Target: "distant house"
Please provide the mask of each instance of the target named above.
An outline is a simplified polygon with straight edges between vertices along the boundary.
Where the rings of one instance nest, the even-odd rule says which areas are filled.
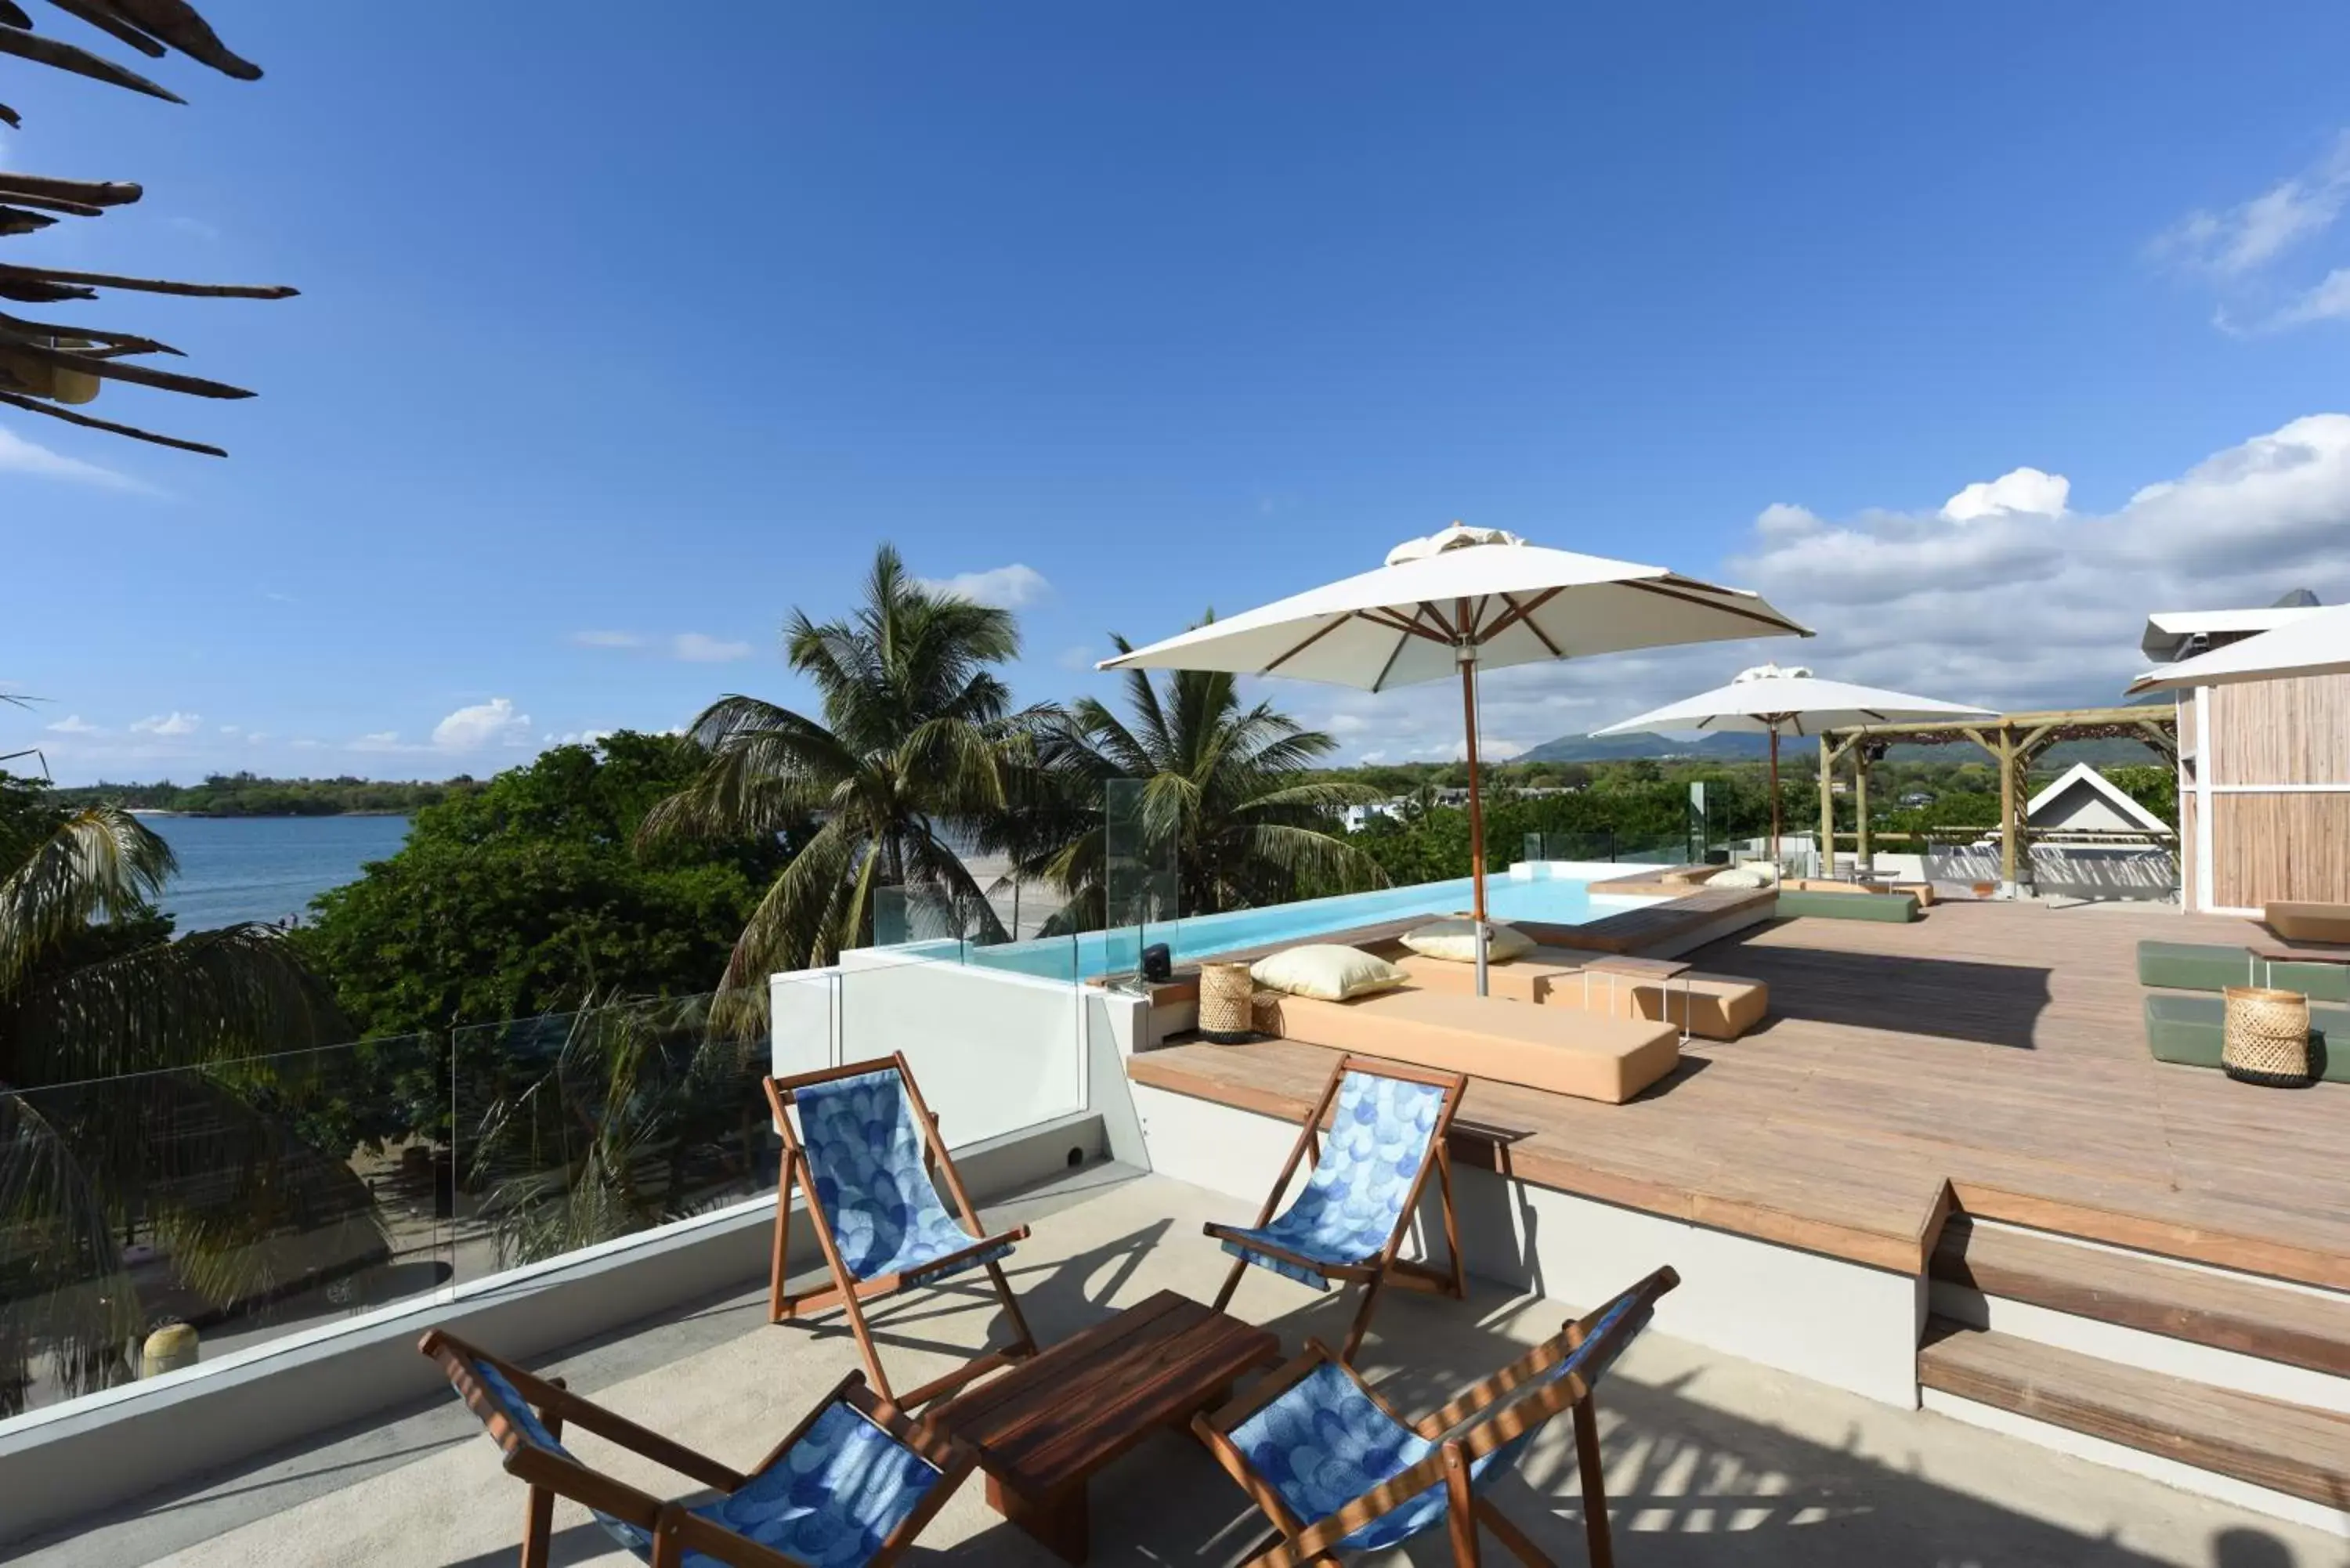
[[[2160,839],[2172,837],[2174,829],[2087,763],[2080,762],[2032,797],[2027,806],[2027,823],[2032,828],[2047,832],[2106,836],[2125,835]]]

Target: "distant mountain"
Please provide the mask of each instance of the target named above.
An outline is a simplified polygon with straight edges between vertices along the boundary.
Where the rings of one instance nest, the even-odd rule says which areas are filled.
[[[1725,732],[1688,741],[1660,735],[1640,734],[1618,736],[1561,736],[1512,758],[1515,762],[1596,763],[1646,758],[1744,761],[1767,756],[1767,740],[1763,735]],[[1783,755],[1796,742],[1783,742]]]

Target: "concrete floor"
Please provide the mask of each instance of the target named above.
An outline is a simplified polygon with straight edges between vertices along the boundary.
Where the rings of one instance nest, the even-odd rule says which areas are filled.
[[[2273,1568],[2350,1562],[2343,1542],[1925,1413],[1906,1413],[1649,1334],[1638,1343],[1600,1389],[1601,1423],[1619,1559],[1627,1565],[2136,1564]],[[183,1568],[297,1564],[484,1568],[515,1561],[525,1494],[499,1470],[492,1447],[452,1399],[51,1544],[21,1559],[48,1566],[160,1562]],[[761,1293],[750,1293],[551,1363],[587,1395],[736,1465],[752,1462],[858,1359],[844,1331],[764,1325]],[[1222,1254],[1199,1233],[1203,1219],[1236,1217],[1229,1200],[1157,1177],[1127,1179],[1114,1168],[1080,1177],[1013,1260],[1013,1278],[1039,1336],[1050,1342],[1163,1287],[1209,1299],[1222,1280]],[[1153,1438],[1093,1482],[1094,1562],[1224,1566],[1254,1544],[1262,1527],[1235,1488],[1187,1438]],[[1362,1366],[1409,1413],[1423,1409],[1559,1327],[1567,1306],[1489,1289],[1464,1303],[1399,1293],[1384,1303]],[[973,1353],[996,1324],[993,1299],[968,1287],[900,1300],[879,1321],[893,1376],[910,1386]],[[1563,1564],[1585,1561],[1570,1430],[1556,1421],[1493,1495]],[[1058,1561],[989,1511],[975,1476],[928,1529],[911,1563],[1050,1568]],[[1253,1270],[1232,1310],[1279,1329],[1286,1345],[1343,1334],[1347,1304]],[[632,1563],[580,1510],[558,1504],[556,1563]],[[687,1487],[588,1438],[581,1455],[669,1496]],[[1430,1568],[1450,1560],[1441,1541],[1417,1543],[1408,1560]],[[1488,1537],[1488,1562],[1513,1561]]]

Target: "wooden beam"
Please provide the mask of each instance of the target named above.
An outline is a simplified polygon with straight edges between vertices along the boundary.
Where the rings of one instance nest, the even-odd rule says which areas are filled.
[[[113,379],[189,395],[227,400],[240,400],[254,397],[253,391],[210,379],[57,350],[22,335],[0,328],[0,347],[9,353],[26,356],[54,369],[76,370],[102,379]]]
[[[130,22],[195,60],[237,80],[256,80],[264,74],[259,67],[230,51],[205,21],[186,0],[107,0],[109,8]]]
[[[1824,734],[1818,738],[1819,763],[1818,778],[1820,825],[1816,874],[1820,878],[1827,878],[1833,876],[1833,754],[1829,739]]]
[[[2012,733],[2003,727],[2000,732],[2000,785],[2002,828],[2002,880],[2011,893],[2015,889],[2017,856],[2015,757]]]
[[[204,285],[96,273],[6,264],[0,264],[0,293],[11,283],[90,287],[112,287],[185,296],[279,299],[296,296],[299,291],[287,286],[252,286]]]
[[[15,206],[0,205],[0,236],[11,236],[33,232],[53,225],[57,221],[55,217]]]
[[[116,15],[111,7],[94,0],[50,0],[51,5],[103,31],[142,54],[154,58],[164,57],[166,47]]]

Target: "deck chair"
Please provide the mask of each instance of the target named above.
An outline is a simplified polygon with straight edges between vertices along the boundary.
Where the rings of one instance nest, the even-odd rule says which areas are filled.
[[[1572,1410],[1582,1484],[1588,1556],[1594,1568],[1612,1568],[1612,1549],[1592,1392],[1602,1375],[1651,1319],[1656,1301],[1679,1282],[1674,1271],[1664,1267],[1416,1423],[1408,1421],[1321,1342],[1222,1410],[1195,1417],[1193,1431],[1274,1524],[1274,1541],[1248,1568],[1336,1563],[1337,1553],[1390,1547],[1440,1526],[1446,1529],[1457,1568],[1477,1568],[1481,1522],[1529,1568],[1555,1568],[1551,1559],[1477,1488],[1489,1477],[1513,1468],[1537,1428],[1562,1410]]]
[[[1364,1293],[1340,1356],[1351,1363],[1367,1329],[1381,1287],[1388,1282],[1461,1298],[1466,1291],[1454,1210],[1447,1133],[1466,1084],[1466,1076],[1349,1054],[1338,1062],[1253,1227],[1208,1223],[1204,1230],[1237,1259],[1213,1306],[1226,1308],[1248,1265],[1261,1266],[1323,1291],[1334,1281],[1361,1282]],[[1438,1178],[1443,1227],[1451,1262],[1450,1272],[1398,1257],[1431,1167]],[[1310,1153],[1315,1162],[1306,1183],[1288,1210],[1275,1217],[1274,1210],[1298,1168]],[[1331,1117],[1327,1142],[1319,1137],[1326,1115]]]
[[[851,1372],[751,1472],[740,1472],[635,1424],[512,1364],[438,1331],[425,1334],[419,1348],[435,1362],[504,1453],[504,1469],[528,1486],[520,1568],[547,1568],[556,1496],[584,1504],[613,1539],[653,1568],[706,1568],[714,1562],[746,1568],[888,1568],[954,1492],[977,1461],[976,1451],[948,1435],[917,1425]],[[617,1444],[722,1494],[699,1507],[659,1499],[580,1462],[561,1441],[567,1424]]]
[[[901,1054],[763,1082],[783,1144],[771,1272],[770,1322],[781,1322],[838,1302],[845,1310],[875,1389],[911,1409],[1035,1351],[1035,1343],[999,1262],[1029,1231],[1025,1225],[987,1235]],[[928,1285],[976,1266],[984,1268],[1012,1323],[1014,1342],[901,1397],[894,1395],[862,1311],[865,1303],[916,1286]],[[809,1194],[807,1211],[835,1282],[795,1297],[786,1291],[786,1256],[795,1186]],[[961,1220],[942,1204],[931,1174],[942,1175]],[[796,1129],[785,1108],[800,1111]]]

